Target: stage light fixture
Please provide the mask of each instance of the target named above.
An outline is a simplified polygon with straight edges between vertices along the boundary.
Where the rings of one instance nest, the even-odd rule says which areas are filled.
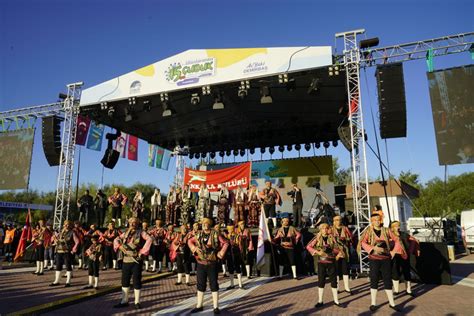
[[[190,152],[188,156],[189,156],[190,159],[193,159],[194,157],[194,153]]]
[[[241,149],[240,152],[240,156],[244,157],[245,156],[245,152],[247,152],[243,149]]]
[[[107,110],[108,106],[107,107],[107,102],[103,102],[100,104],[101,110]]]
[[[332,141],[332,145],[335,147],[339,146],[338,145],[338,141],[337,140],[333,140],[335,141]]]
[[[193,93],[191,96],[191,101],[190,101],[192,105],[198,105],[200,102],[200,97],[198,93]]]
[[[234,149],[233,151],[233,155],[236,156],[238,156],[239,152],[237,149]]]
[[[207,153],[202,152],[200,155],[200,156],[202,159],[206,158],[207,154]]]
[[[163,111],[162,115],[163,117],[167,117],[171,116],[176,113],[176,112],[169,102],[170,101],[162,101],[162,105]]]
[[[125,122],[129,122],[133,120],[132,109],[130,107],[126,107],[128,108],[125,108],[125,116],[124,120]]]
[[[285,148],[283,147],[285,146],[280,145],[278,148],[279,151],[283,153]]]
[[[291,91],[290,92],[295,90],[296,88],[296,83],[295,79],[291,79],[286,83],[286,87],[287,91]]]
[[[114,118],[113,117],[115,113],[115,110],[113,106],[112,106],[108,108],[108,113],[107,113],[110,118]]]
[[[59,93],[58,98],[63,101],[67,98],[67,94],[61,93]]]
[[[224,151],[220,151],[219,154],[220,157],[224,157],[225,156],[225,152]]]
[[[260,149],[260,153],[263,154],[265,153],[266,149],[265,147],[261,147]]]
[[[362,40],[359,43],[359,48],[362,49],[366,49],[368,48],[377,46],[379,43],[379,38],[377,37],[373,38],[370,38]]]
[[[311,144],[307,143],[304,145],[305,150],[307,151],[311,150]]]
[[[232,153],[231,150],[227,150],[226,152],[226,156],[231,156]]]
[[[295,150],[300,151],[301,149],[301,145],[300,144],[296,144],[295,146]]]
[[[150,112],[152,108],[152,104],[150,100],[144,100],[143,103],[143,108],[145,112]]]
[[[287,150],[290,151],[294,148],[293,147],[290,143],[290,145],[287,145]]]
[[[250,82],[247,80],[243,81],[241,81],[240,84],[238,91],[238,97],[240,97],[242,99],[246,98],[248,94],[248,90],[250,89]]]
[[[255,155],[255,150],[256,149],[252,148],[249,150],[249,153],[253,155],[254,153]]]
[[[211,152],[210,155],[211,159],[214,159],[216,156],[215,152]]]
[[[288,81],[288,74],[285,73],[283,74],[278,75],[278,80],[280,84],[287,83]]]
[[[161,102],[164,102],[169,100],[169,97],[167,93],[162,93],[161,92],[160,97]]]
[[[208,86],[203,86],[202,89],[202,94],[205,95],[210,95],[211,93],[211,88],[208,84]]]
[[[274,154],[275,150],[275,149],[273,146],[269,148],[269,152],[272,156]]]
[[[308,88],[307,93],[310,94],[317,94],[319,92],[320,88],[320,80],[317,78],[313,78],[309,87]]]
[[[323,144],[324,148],[326,148],[326,149],[330,147],[330,143],[327,141],[326,140]]]
[[[220,93],[216,93],[214,97],[214,101],[215,101],[213,105],[213,110],[221,110],[225,108],[224,104],[222,100],[221,94]]]
[[[273,102],[270,92],[270,90],[268,86],[262,86],[260,90],[261,98],[260,102],[262,103],[260,104],[269,104]]]
[[[315,143],[315,148],[318,149],[321,147],[321,144],[318,142]]]
[[[329,76],[338,75],[339,75],[339,66],[337,65],[333,66],[330,66],[329,69]]]

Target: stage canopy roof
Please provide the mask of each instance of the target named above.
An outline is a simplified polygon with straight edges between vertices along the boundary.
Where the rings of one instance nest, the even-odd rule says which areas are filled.
[[[299,47],[189,50],[84,90],[81,97],[81,114],[86,115],[99,122],[171,150],[177,145],[189,146],[191,153],[202,153],[339,140],[337,129],[347,115],[347,96],[344,72],[334,64],[330,46],[318,47]]]

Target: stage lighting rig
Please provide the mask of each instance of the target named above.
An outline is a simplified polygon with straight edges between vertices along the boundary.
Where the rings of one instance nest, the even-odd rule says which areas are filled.
[[[102,102],[100,105],[100,109],[103,110],[107,110],[108,106],[107,107],[107,102]]]
[[[232,153],[231,150],[226,150],[226,154],[225,152],[226,156],[231,156]]]
[[[109,118],[113,118],[115,113],[115,108],[112,106],[111,105],[108,109],[107,115],[108,113]]]
[[[332,145],[335,147],[339,146],[338,145],[338,141],[337,140],[333,140],[335,141],[332,141]]]
[[[265,153],[266,149],[265,147],[261,147],[260,149],[260,153],[263,154]]]
[[[323,144],[323,147],[327,149],[328,148],[330,147],[330,143],[327,141],[326,140]]]
[[[64,101],[67,97],[67,95],[63,93],[59,93],[58,98],[62,101]]]
[[[315,148],[318,149],[321,147],[321,144],[318,142],[315,143]]]
[[[310,151],[311,149],[311,144],[307,143],[304,145],[304,147],[306,151]]]
[[[240,152],[240,156],[243,157],[245,156],[245,152],[247,152],[243,149],[241,149]]]
[[[250,82],[247,80],[243,81],[241,81],[238,91],[238,97],[240,97],[242,99],[246,98],[248,94],[248,90],[250,89]]]
[[[216,157],[216,153],[215,152],[211,152],[210,154],[210,158],[213,159]]]
[[[249,150],[249,153],[253,155],[254,153],[255,155],[255,150],[256,149],[252,148]]]
[[[225,152],[224,151],[220,151],[219,154],[219,156],[223,158],[225,156]]]
[[[320,79],[318,78],[313,78],[309,87],[308,88],[307,93],[312,95],[317,94],[320,90]]]
[[[273,102],[270,92],[270,90],[268,86],[262,86],[260,90],[261,98],[260,102],[262,103],[260,104],[269,104]]]
[[[288,74],[285,73],[283,74],[278,75],[278,80],[280,84],[283,84],[288,82]]]
[[[300,144],[296,144],[295,146],[295,150],[300,151],[301,149],[301,145]]]
[[[152,107],[152,104],[150,100],[144,100],[143,103],[143,108],[145,112],[150,112]]]
[[[239,152],[237,149],[234,149],[233,151],[233,155],[236,156],[238,156]]]
[[[280,145],[278,148],[278,150],[282,153],[283,153],[285,148],[283,147],[285,146]]]
[[[379,43],[379,38],[377,37],[373,38],[370,38],[362,40],[359,43],[359,47],[361,50],[366,49],[368,48],[377,46]]]
[[[287,150],[290,151],[294,148],[293,147],[290,143],[290,145],[287,145]]]
[[[339,75],[339,65],[333,65],[335,66],[331,66],[328,68],[329,72],[329,76]]]
[[[176,113],[176,112],[167,99],[166,101],[162,101],[162,105],[163,111],[162,115],[163,117],[167,117],[171,116]]]
[[[222,98],[221,93],[216,93],[214,97],[213,111],[214,110],[221,110],[225,108],[225,106],[222,100]]]
[[[208,86],[203,86],[202,89],[202,94],[205,95],[210,95],[211,93],[211,88],[208,84]]]
[[[275,150],[275,149],[273,146],[269,148],[269,152],[272,156],[274,154]]]
[[[191,96],[191,101],[190,101],[192,105],[198,105],[200,102],[200,97],[198,93],[193,93]]]

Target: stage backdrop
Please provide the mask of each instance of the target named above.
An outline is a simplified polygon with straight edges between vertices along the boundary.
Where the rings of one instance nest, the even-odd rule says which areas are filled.
[[[34,136],[34,129],[22,129],[24,130],[19,130],[0,133],[0,190],[27,189],[29,180],[31,162]]]
[[[314,186],[319,183],[321,189],[332,205],[335,201],[332,156],[323,156],[319,157],[309,157],[290,159],[273,160],[252,162],[251,183],[257,185],[259,190],[263,190],[266,181],[271,181],[273,187],[278,188],[284,204],[278,209],[283,212],[288,212],[292,213],[292,200],[287,194],[292,188],[292,184],[295,183],[302,189],[304,215],[310,209],[316,194],[316,190]],[[237,164],[219,164],[207,166],[209,170],[219,170]]]
[[[474,163],[474,65],[453,68],[428,73],[429,84],[433,118],[435,130],[439,163],[441,165],[446,165],[470,163]]]

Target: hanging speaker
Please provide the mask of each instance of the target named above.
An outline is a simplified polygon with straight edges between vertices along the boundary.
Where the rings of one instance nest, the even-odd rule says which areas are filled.
[[[378,65],[376,71],[377,84],[378,90],[380,131],[382,139],[404,137],[406,137],[406,126],[407,122],[406,115],[406,104],[404,82],[403,68],[402,63],[393,63],[395,64]]]
[[[351,151],[351,139],[350,126],[348,125],[346,126],[339,126],[337,129],[337,130],[340,140],[344,146],[348,151]]]
[[[43,150],[47,161],[50,166],[55,166],[59,165],[60,160],[61,146],[61,118],[57,116],[50,116],[42,118],[42,136]]]
[[[113,169],[117,163],[121,153],[111,148],[107,148],[105,152],[104,156],[101,161],[101,162],[105,168]]]

